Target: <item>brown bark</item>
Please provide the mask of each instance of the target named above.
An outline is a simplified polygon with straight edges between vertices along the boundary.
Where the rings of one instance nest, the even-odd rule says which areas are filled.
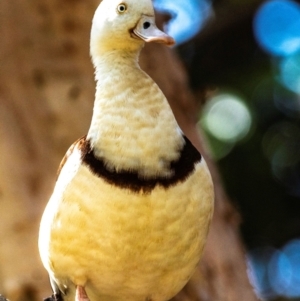
[[[40,262],[37,247],[37,238],[39,222],[44,207],[53,188],[57,166],[68,146],[77,138],[86,133],[91,117],[94,94],[93,70],[89,56],[89,33],[92,15],[98,3],[94,0],[67,0],[63,1],[31,0],[1,0],[0,5],[0,34],[1,38],[0,59],[0,215],[1,222],[0,235],[0,291],[13,301],[26,300],[38,300],[49,295],[50,291],[47,275]],[[141,65],[159,84],[169,100],[178,121],[184,131],[197,147],[204,152],[213,175],[216,191],[216,209],[203,260],[191,281],[175,300],[251,301],[256,299],[247,278],[243,247],[238,232],[239,217],[230,204],[223,190],[215,165],[206,153],[203,141],[196,125],[199,103],[189,90],[187,77],[184,69],[174,51],[158,45],[150,45],[142,52]]]

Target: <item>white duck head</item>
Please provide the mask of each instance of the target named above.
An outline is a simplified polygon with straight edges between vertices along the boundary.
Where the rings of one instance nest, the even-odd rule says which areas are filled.
[[[91,35],[91,55],[93,60],[98,56],[106,52],[117,50],[129,52],[136,52],[141,49],[145,42],[154,42],[163,43],[170,46],[174,44],[174,39],[158,29],[155,24],[154,10],[151,0],[103,0],[96,10],[93,20]]]

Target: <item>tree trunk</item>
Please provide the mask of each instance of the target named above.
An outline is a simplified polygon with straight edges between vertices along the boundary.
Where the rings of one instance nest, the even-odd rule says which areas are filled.
[[[0,34],[1,38],[0,57],[0,199],[1,226],[0,231],[0,292],[8,297],[13,301],[40,300],[51,293],[47,275],[40,262],[37,247],[37,239],[40,217],[54,186],[57,166],[68,147],[74,140],[86,133],[90,122],[94,97],[94,88],[93,69],[89,56],[89,34],[93,12],[98,4],[96,0],[66,0],[62,1],[34,0],[0,0]],[[196,125],[199,102],[189,89],[187,75],[174,51],[159,45],[149,45],[143,50],[141,64],[160,86],[169,100],[175,115],[184,132],[204,154],[213,175],[216,193],[216,203],[215,212],[203,260],[190,282],[174,300],[252,301],[257,300],[248,281],[243,247],[238,232],[239,217],[230,204],[224,192],[215,166],[205,151],[204,143]]]

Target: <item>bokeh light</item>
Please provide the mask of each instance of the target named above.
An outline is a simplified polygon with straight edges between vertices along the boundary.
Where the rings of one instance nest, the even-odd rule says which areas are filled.
[[[248,253],[248,266],[249,276],[254,287],[260,298],[267,299],[271,299],[277,296],[281,296],[289,298],[300,298],[300,239],[295,239],[290,241],[280,249],[276,249],[269,247],[263,247],[252,250]]]
[[[294,124],[289,122],[281,122],[269,128],[264,137],[262,142],[263,148],[265,154],[271,162],[273,166],[286,167],[294,165],[300,161],[300,128]]]
[[[282,60],[279,65],[280,71],[280,80],[286,88],[298,94],[300,94],[300,53],[298,53],[298,54],[284,58]]]
[[[289,194],[296,196],[300,196],[300,172],[299,168],[300,160],[300,128],[296,124],[287,121],[283,121],[272,126],[268,129],[263,138],[262,145],[265,156],[269,159],[274,177],[280,182],[287,187]]]
[[[279,83],[274,86],[274,91],[273,100],[276,108],[283,113],[288,117],[293,117],[298,118],[300,111],[300,95],[297,94],[292,91],[287,89]]]
[[[276,294],[273,292],[272,287],[269,281],[268,264],[274,252],[274,249],[270,247],[262,247],[260,248],[256,248],[248,252],[247,258],[248,268],[248,272],[249,278],[254,288],[256,293],[260,298],[264,299],[268,299],[273,298]]]
[[[155,8],[159,11],[166,11],[172,14],[173,17],[168,24],[167,32],[176,40],[176,46],[190,39],[198,33],[206,21],[212,13],[211,1],[207,0],[154,0],[154,4]]]
[[[203,120],[202,124],[208,132],[216,138],[222,141],[227,142],[236,142],[244,138],[248,133],[250,129],[251,125],[251,116],[249,111],[243,100],[237,96],[232,94],[220,94],[210,99],[203,111]]]
[[[288,257],[285,253],[280,250],[273,251],[273,253],[267,264],[268,273],[268,277],[272,290],[274,294],[282,296],[286,294],[288,290],[291,285],[292,275],[292,268],[291,263]]]
[[[255,37],[260,46],[267,52],[272,55],[279,56],[284,56],[293,54],[300,50],[300,6],[296,2],[287,0],[271,0],[273,1],[268,1],[262,4],[260,8],[257,12],[253,24]]]
[[[284,293],[285,296],[290,297],[299,297],[300,295],[300,239],[295,239],[297,240],[293,240],[286,244],[282,251],[288,259],[289,261],[290,275],[290,279],[289,284]]]

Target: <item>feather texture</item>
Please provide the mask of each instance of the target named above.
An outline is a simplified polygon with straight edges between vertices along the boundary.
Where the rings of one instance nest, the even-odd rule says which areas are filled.
[[[141,70],[138,64],[139,53],[144,43],[141,39],[149,33],[156,33],[156,37],[145,37],[147,41],[162,41],[170,44],[171,39],[157,30],[151,22],[154,18],[151,0],[129,0],[121,2],[117,0],[103,0],[95,14],[91,36],[91,52],[95,70],[97,85],[93,116],[88,134],[74,143],[61,163],[59,174],[54,190],[43,215],[40,227],[39,246],[42,261],[49,274],[55,293],[64,292],[64,300],[93,301],[162,301],[170,299],[186,284],[200,259],[206,238],[213,209],[213,187],[210,175],[205,161],[179,128],[165,96],[151,78]],[[143,32],[136,36],[134,26]],[[122,4],[122,12],[117,10]]]

